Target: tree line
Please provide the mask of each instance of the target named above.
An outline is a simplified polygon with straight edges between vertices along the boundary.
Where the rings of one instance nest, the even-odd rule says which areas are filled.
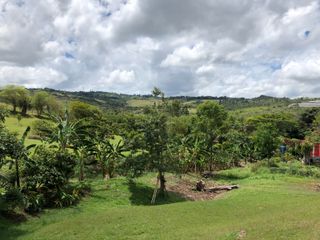
[[[41,116],[45,111],[50,114],[51,113],[57,113],[61,107],[59,103],[55,97],[51,95],[44,91],[38,91],[33,95],[31,95],[30,91],[23,87],[14,85],[10,85],[3,88],[0,93],[0,99],[4,102],[12,106],[12,111],[15,115],[17,112],[17,108],[20,108],[21,115],[26,116],[28,111],[32,108],[36,110],[38,116]]]

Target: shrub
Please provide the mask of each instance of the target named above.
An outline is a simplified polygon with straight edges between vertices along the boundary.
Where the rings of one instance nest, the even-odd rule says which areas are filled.
[[[280,162],[276,161],[277,164],[272,166],[268,166],[267,162],[261,162],[263,161],[258,162],[251,167],[251,171],[258,174],[269,173],[274,173],[291,175],[298,176],[309,177],[313,177],[320,178],[320,168],[316,166],[310,166],[302,164],[300,161],[294,160],[296,161],[284,162]]]
[[[23,187],[23,191],[28,199],[26,209],[29,211],[38,211],[42,209],[42,207],[59,207],[71,205],[77,201],[77,196],[73,196],[73,189],[68,181],[72,174],[75,163],[73,156],[66,152],[56,152],[55,150],[40,146],[36,151],[32,159],[29,159],[26,163],[24,170],[25,184]]]
[[[255,173],[258,172],[259,169],[264,167],[264,168],[268,166],[268,163],[264,161],[259,161],[255,163],[251,166],[251,171]]]
[[[269,159],[268,163],[269,167],[278,167],[280,162],[281,162],[281,158],[279,157],[273,157]]]
[[[24,208],[26,212],[33,213],[40,212],[42,209],[45,203],[45,200],[43,194],[33,191],[28,191],[27,194],[25,204],[25,208]]]
[[[23,195],[18,188],[11,188],[6,191],[0,196],[0,210],[3,211],[11,211],[15,209],[16,208],[22,208],[24,205],[24,197]]]
[[[46,140],[49,136],[50,138],[49,133],[53,131],[54,126],[52,122],[45,120],[35,120],[32,124],[32,130],[31,135],[33,139],[40,139]]]

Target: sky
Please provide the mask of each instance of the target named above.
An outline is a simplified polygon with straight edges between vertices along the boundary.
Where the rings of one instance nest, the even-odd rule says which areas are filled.
[[[306,0],[125,0],[0,0],[0,86],[11,84],[23,85],[30,88],[50,88],[80,91],[103,91],[134,94],[149,94],[155,85],[168,95],[185,95],[196,96],[201,95],[239,97],[254,97],[262,95],[268,95],[280,97],[320,97],[320,1]]]

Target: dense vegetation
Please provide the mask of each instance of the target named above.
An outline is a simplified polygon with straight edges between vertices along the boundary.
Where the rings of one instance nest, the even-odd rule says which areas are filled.
[[[154,88],[151,96],[146,96],[148,103],[141,106],[129,107],[128,102],[139,98],[125,95],[107,94],[97,92],[83,93],[69,93],[51,90],[27,89],[17,86],[6,86],[0,92],[1,103],[0,108],[0,212],[6,216],[23,212],[31,214],[37,213],[49,208],[61,208],[77,204],[85,196],[96,190],[94,185],[92,190],[90,184],[96,179],[126,178],[129,184],[137,184],[137,178],[148,173],[156,173],[157,185],[154,191],[147,190],[142,194],[149,195],[148,202],[160,203],[171,197],[167,190],[167,175],[175,174],[181,176],[192,173],[198,176],[203,173],[239,167],[251,163],[251,174],[286,174],[304,176],[320,177],[317,170],[313,168],[301,167],[300,161],[310,153],[313,144],[319,142],[320,114],[318,109],[294,109],[286,107],[295,100],[261,97],[253,100],[220,98],[167,98],[160,89]],[[280,145],[286,145],[287,151],[281,153],[279,149]],[[32,119],[25,127],[22,122],[26,119]],[[16,119],[16,124],[10,125],[12,119]],[[175,195],[174,199],[183,200]]]

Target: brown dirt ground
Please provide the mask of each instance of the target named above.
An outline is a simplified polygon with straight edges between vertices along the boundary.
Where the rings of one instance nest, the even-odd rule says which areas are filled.
[[[192,182],[188,180],[184,179],[181,179],[174,183],[167,184],[167,190],[178,194],[183,196],[187,199],[191,201],[200,201],[209,200],[217,198],[227,191],[210,192],[204,191],[205,192],[200,192],[195,190],[196,182]],[[208,186],[206,182],[206,188],[207,188],[215,186],[213,184],[209,185]]]

